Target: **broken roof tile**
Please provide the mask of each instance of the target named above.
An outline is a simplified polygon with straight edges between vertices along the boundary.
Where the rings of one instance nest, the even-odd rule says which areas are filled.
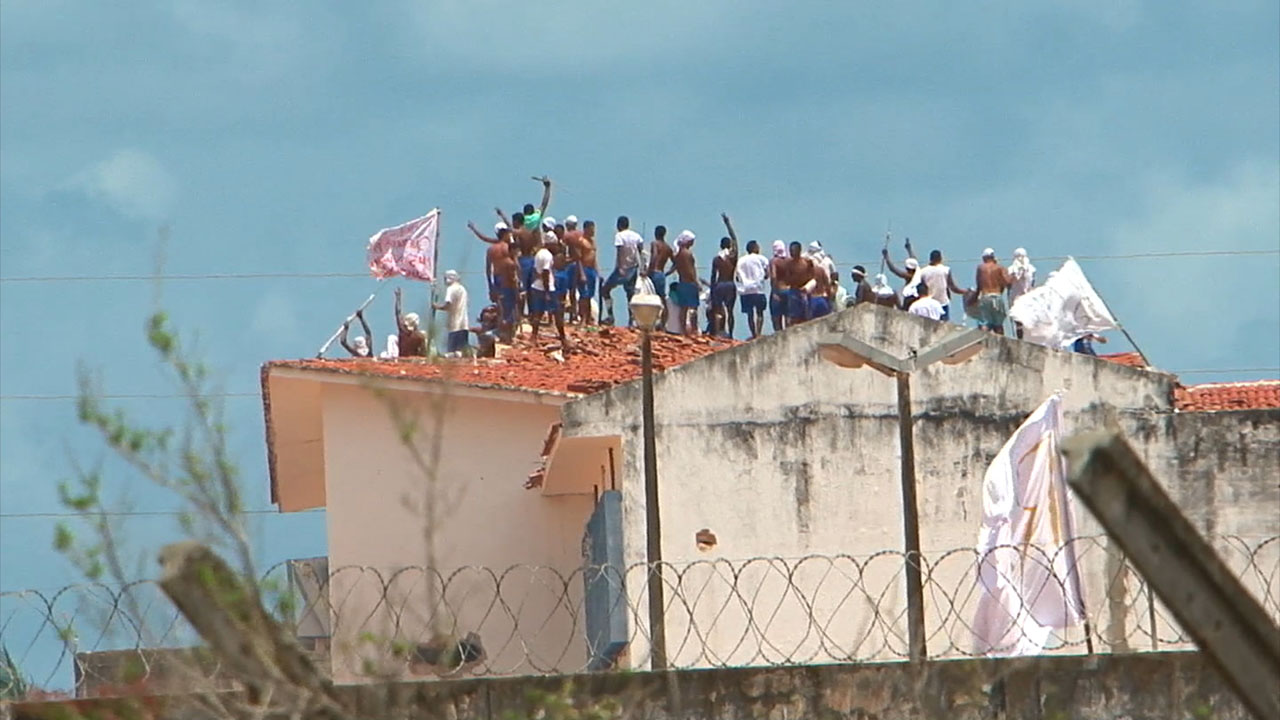
[[[289,368],[378,377],[442,380],[483,387],[586,395],[640,378],[640,331],[618,327],[584,328],[567,327],[566,331],[575,349],[561,360],[554,356],[560,345],[553,335],[544,335],[536,348],[527,338],[520,338],[497,359],[454,360],[448,359],[403,358],[395,360],[378,360],[361,358],[281,360],[268,362],[268,368]],[[713,353],[739,345],[740,341],[707,337],[684,337],[659,331],[653,334],[652,343],[654,370],[660,372]]]
[[[1247,382],[1210,383],[1191,386],[1180,386],[1175,389],[1174,395],[1175,409],[1183,412],[1206,411],[1245,410],[1280,408],[1280,380],[1262,380]]]

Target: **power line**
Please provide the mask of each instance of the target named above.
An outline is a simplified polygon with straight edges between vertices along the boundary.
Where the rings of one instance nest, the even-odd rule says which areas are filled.
[[[222,273],[195,273],[160,275],[148,274],[15,276],[0,277],[0,283],[104,282],[175,281],[247,280],[280,279],[347,279],[372,278],[367,272],[352,273],[326,272],[305,273],[299,272],[281,272],[247,273],[226,272]],[[1280,249],[1265,249],[1261,250],[1219,250],[1154,252],[1104,255],[1072,255],[1078,261],[1106,261],[1119,260],[1220,257],[1238,257],[1280,255]],[[1037,261],[1064,261],[1069,256],[1040,256]],[[461,276],[484,276],[482,271],[460,271]],[[960,260],[977,262],[978,258],[961,257]],[[872,261],[863,259],[857,263],[869,265]]]

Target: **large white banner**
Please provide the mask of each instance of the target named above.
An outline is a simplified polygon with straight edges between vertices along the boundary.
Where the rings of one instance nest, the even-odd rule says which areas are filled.
[[[439,229],[439,209],[434,209],[426,215],[398,226],[381,230],[370,238],[367,249],[367,262],[373,276],[381,279],[397,275],[429,282],[434,280],[435,272],[434,261]]]
[[[1090,333],[1115,329],[1119,326],[1074,259],[1068,258],[1059,270],[1051,274],[1045,283],[1032,289],[1015,300],[1009,314],[1014,321],[1022,325],[1024,340],[1056,348],[1061,348]]]
[[[1074,626],[1085,617],[1074,547],[1075,527],[1072,503],[1065,484],[1065,462],[1059,451],[1063,420],[1060,396],[1055,394],[1034,411],[1008,440],[988,468],[983,479],[984,517],[977,547],[979,561],[978,584],[979,600],[973,623],[976,653],[988,655],[1027,655],[1043,652],[1054,630]]]

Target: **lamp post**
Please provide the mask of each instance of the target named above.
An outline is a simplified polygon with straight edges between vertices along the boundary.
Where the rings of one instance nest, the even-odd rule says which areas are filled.
[[[665,669],[667,665],[665,634],[665,605],[661,566],[662,561],[661,532],[656,451],[651,332],[659,323],[664,303],[656,294],[644,293],[634,295],[629,304],[631,315],[642,333],[641,355],[642,369],[642,422],[645,496],[646,506],[646,558],[648,569],[648,613],[651,649],[651,670]]]
[[[981,343],[986,334],[981,329],[968,329],[920,351],[914,351],[905,358],[899,358],[849,335],[829,336],[818,343],[818,352],[821,357],[841,367],[856,368],[867,366],[896,379],[899,426],[901,485],[907,601],[909,658],[913,662],[922,662],[927,656],[925,632],[918,511],[916,493],[913,422],[910,389],[910,374],[937,362],[954,365],[968,360],[981,350]]]

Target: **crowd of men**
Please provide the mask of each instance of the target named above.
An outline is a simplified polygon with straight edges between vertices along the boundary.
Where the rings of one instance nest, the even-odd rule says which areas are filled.
[[[961,296],[967,315],[992,332],[1004,334],[1009,306],[1035,285],[1035,269],[1022,248],[1016,249],[1010,266],[1000,265],[993,249],[987,247],[976,270],[973,289],[959,287],[940,250],[931,251],[927,264],[920,263],[909,239],[904,243],[907,256],[900,267],[891,258],[886,237],[882,264],[904,282],[900,289],[891,288],[883,272],[869,280],[866,268],[856,264],[848,273],[850,287],[842,285],[835,261],[817,241],[809,243],[773,241],[770,257],[762,254],[758,241],[749,241],[740,255],[738,236],[727,213],[721,215],[726,233],[704,279],[694,256],[695,233],[684,229],[669,243],[667,227],[657,225],[648,244],[623,215],[615,220],[613,271],[601,279],[596,222],[567,215],[561,222],[545,214],[551,199],[552,181],[542,176],[543,191],[540,205],[527,204],[509,216],[497,207],[498,221],[489,236],[469,222],[471,232],[488,246],[484,261],[488,302],[473,326],[469,323],[467,291],[455,270],[445,273],[446,295],[432,307],[446,313],[446,357],[471,353],[469,335],[477,335],[479,356],[493,356],[498,343],[510,344],[525,325],[535,345],[543,325],[553,325],[563,352],[573,352],[565,324],[615,324],[613,296],[620,287],[628,302],[638,291],[656,294],[665,304],[661,326],[684,335],[709,334],[731,338],[735,329],[735,304],[744,317],[752,339],[763,333],[766,313],[774,332],[865,302],[896,308],[937,321],[950,321],[953,297]],[[384,357],[427,355],[427,340],[417,313],[401,313],[401,292],[397,288],[395,307],[397,335],[390,338]],[[339,341],[352,356],[371,357],[372,334],[361,312],[356,314],[366,335],[348,343],[349,322],[343,326]],[[699,308],[705,309],[705,327],[699,330]]]

